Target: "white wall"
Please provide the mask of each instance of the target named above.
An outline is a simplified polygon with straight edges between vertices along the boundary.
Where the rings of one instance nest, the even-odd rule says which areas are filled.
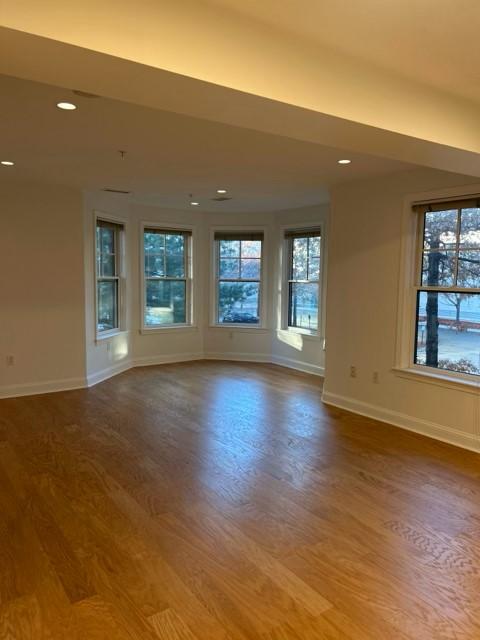
[[[422,170],[402,173],[383,178],[346,184],[333,190],[329,246],[327,309],[326,375],[323,398],[328,402],[474,449],[480,449],[480,389],[459,390],[399,377],[394,371],[398,312],[398,291],[400,272],[400,257],[404,203],[407,194],[472,183],[473,179],[443,172]],[[352,379],[349,375],[349,365],[357,366],[357,377]],[[376,385],[372,380],[373,371],[379,371],[380,383]]]
[[[72,189],[29,183],[4,181],[1,185],[0,246],[0,396],[28,393],[39,393],[60,388],[71,388],[83,385],[85,374],[85,355],[82,214],[82,194]],[[7,356],[14,356],[14,366],[7,366]]]

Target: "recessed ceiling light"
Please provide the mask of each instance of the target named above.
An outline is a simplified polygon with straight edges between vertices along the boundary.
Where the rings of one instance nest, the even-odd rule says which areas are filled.
[[[200,203],[195,201],[192,201],[190,204],[193,206],[199,206]]]
[[[220,194],[226,194],[227,192],[227,190],[225,189],[217,189],[217,193]]]
[[[0,163],[4,166],[14,166],[15,163],[13,161],[9,161],[5,160]]]
[[[58,102],[56,106],[60,109],[65,110],[73,110],[77,109],[77,106],[75,104],[68,102]]]
[[[341,159],[337,161],[338,163],[343,165],[350,164],[351,162],[351,160],[349,159]]]

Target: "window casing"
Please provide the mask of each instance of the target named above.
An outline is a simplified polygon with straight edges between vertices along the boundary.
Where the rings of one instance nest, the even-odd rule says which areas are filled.
[[[260,327],[262,323],[263,246],[264,242],[264,232],[215,232],[214,238],[215,246],[215,315],[214,322],[218,325],[239,325],[252,327]]]
[[[464,376],[478,381],[480,374],[480,201],[476,199],[457,200],[415,206],[414,210],[418,216],[418,237],[417,266],[415,278],[415,324],[413,354],[413,364],[422,369],[430,368],[440,372]]]
[[[122,277],[122,259],[124,226],[119,223],[97,218],[96,223],[95,244],[96,266],[96,330],[97,336],[102,336],[119,331],[121,327],[122,293],[121,281]]]
[[[290,329],[305,331],[314,334],[318,333],[320,322],[320,302],[321,258],[321,231],[319,227],[300,230],[288,230],[285,234],[287,261],[287,282],[288,286],[287,299],[286,327]]]
[[[142,241],[143,269],[143,297],[142,312],[144,329],[159,329],[173,327],[190,326],[192,321],[191,300],[191,242],[192,234],[191,230],[160,228],[149,226],[143,228]]]

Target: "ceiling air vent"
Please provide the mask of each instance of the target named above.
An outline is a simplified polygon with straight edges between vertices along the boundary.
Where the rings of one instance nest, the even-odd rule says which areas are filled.
[[[72,92],[73,93],[78,96],[85,98],[89,98],[91,99],[95,98],[99,98],[100,96],[96,94],[76,89],[73,89]]]
[[[103,191],[106,192],[120,194],[126,195],[131,194],[131,191],[122,190],[110,188],[104,188]]]
[[[219,196],[211,199],[213,201],[221,202],[230,200],[232,199],[231,197],[223,196]]]

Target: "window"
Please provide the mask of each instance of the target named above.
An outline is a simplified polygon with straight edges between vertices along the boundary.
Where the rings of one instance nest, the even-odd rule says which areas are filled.
[[[414,363],[421,366],[473,375],[480,376],[480,200],[437,203],[414,207],[420,217],[421,236],[419,241],[418,270],[415,287],[416,293],[416,324],[414,354]]]
[[[216,256],[216,324],[231,324],[260,325],[263,233],[245,233],[215,232]]]
[[[104,334],[111,331],[119,330],[120,326],[121,290],[120,283],[121,269],[123,225],[103,220],[97,218],[96,225],[96,317],[97,334]]]
[[[321,236],[319,227],[306,230],[290,230],[286,232],[288,262],[287,266],[288,272],[288,315],[287,323],[288,327],[317,332],[319,327],[319,299]]]
[[[191,320],[190,305],[191,280],[190,275],[190,251],[191,231],[153,228],[148,227],[143,230],[144,285],[143,326],[148,329],[190,324]]]

